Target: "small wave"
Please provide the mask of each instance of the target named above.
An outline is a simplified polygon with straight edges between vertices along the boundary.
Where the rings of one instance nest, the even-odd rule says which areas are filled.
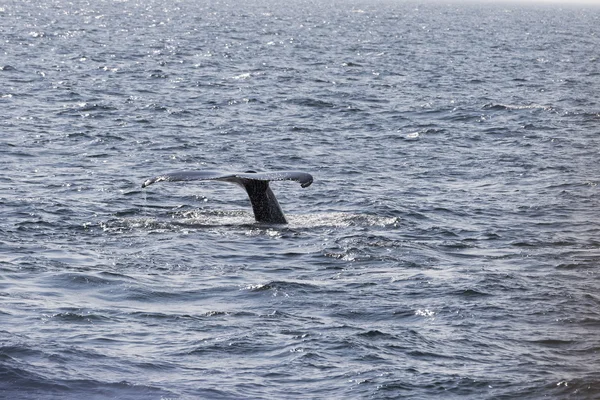
[[[129,301],[133,301],[151,303],[159,303],[183,301],[189,300],[189,296],[187,292],[183,291],[175,292],[168,289],[162,290],[157,290],[153,287],[139,286],[131,287],[124,293],[121,297]]]
[[[367,331],[356,334],[357,337],[363,338],[374,341],[377,340],[393,340],[395,341],[399,339],[394,335],[387,333],[381,331],[377,329],[373,329]]]
[[[82,103],[79,108],[79,111],[110,111],[117,110],[117,108],[115,107],[104,104],[92,103]]]
[[[175,215],[182,224],[196,226],[221,226],[254,224],[255,222],[253,215],[247,211],[241,210],[191,210],[178,213]]]
[[[81,288],[86,289],[90,287],[98,287],[117,284],[124,282],[125,275],[117,275],[120,277],[118,278],[101,277],[100,274],[84,273],[67,272],[56,274],[50,278],[53,285],[59,285],[63,287],[67,287],[73,289]],[[128,281],[130,278],[127,278]]]
[[[70,106],[66,106],[61,110],[57,112],[58,117],[59,116],[86,117],[102,117],[106,114],[114,112],[118,110],[117,108],[109,105],[96,103],[91,103],[83,102]]]
[[[336,212],[326,213],[300,215],[287,215],[289,228],[305,228],[328,227],[340,227],[363,226],[393,227],[398,225],[401,220],[397,217],[385,217],[374,215]]]
[[[159,69],[154,70],[148,71],[149,73],[149,77],[152,79],[166,79],[170,76],[168,74],[163,71]]]
[[[282,296],[287,297],[294,294],[304,294],[313,293],[320,290],[320,286],[313,284],[303,282],[289,281],[272,281],[264,284],[257,284],[247,285],[241,288],[240,290],[259,293],[262,292],[266,292],[274,296]]]
[[[58,323],[77,324],[85,324],[106,322],[110,322],[110,318],[100,314],[89,312],[84,312],[80,310],[69,311],[61,312],[50,315],[42,315],[42,321],[45,322],[52,320]]]
[[[291,99],[287,102],[296,105],[308,107],[323,108],[334,108],[335,104],[328,102],[316,99],[310,98],[294,98],[296,99]]]
[[[494,103],[487,103],[481,108],[487,110],[534,110],[553,111],[554,107],[535,104],[523,105],[517,105]]]
[[[463,289],[457,290],[453,293],[458,296],[467,298],[482,297],[490,296],[490,294],[480,290],[474,289],[469,289]]]
[[[237,80],[243,80],[247,79],[251,77],[251,73],[242,73],[242,74],[235,76],[232,77],[232,79]]]

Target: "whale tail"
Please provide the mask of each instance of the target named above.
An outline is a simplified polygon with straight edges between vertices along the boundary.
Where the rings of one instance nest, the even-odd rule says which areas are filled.
[[[269,185],[269,181],[274,181],[289,180],[299,182],[303,188],[308,187],[313,181],[313,177],[307,173],[296,171],[282,171],[264,172],[258,173],[253,171],[249,171],[242,173],[233,173],[218,171],[178,171],[157,176],[146,180],[142,185],[142,189],[156,182],[167,181],[173,182],[178,181],[212,180],[228,182],[236,184],[244,188],[247,193],[251,203],[256,221],[260,222],[282,224],[288,223],[285,216],[274,194]]]

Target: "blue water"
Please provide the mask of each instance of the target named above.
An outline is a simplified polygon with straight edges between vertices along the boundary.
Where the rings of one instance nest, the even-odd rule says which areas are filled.
[[[248,2],[27,0],[0,4],[0,399],[376,398],[563,399],[600,399],[600,226],[600,7],[570,5],[460,4],[353,0],[329,2],[252,0]],[[316,181],[306,189],[290,181],[271,184],[290,222],[285,226],[255,224],[245,191],[225,183],[159,183],[143,190],[141,182],[164,171],[183,170],[296,170],[310,172]]]

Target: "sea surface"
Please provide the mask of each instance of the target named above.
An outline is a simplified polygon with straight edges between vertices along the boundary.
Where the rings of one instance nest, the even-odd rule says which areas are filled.
[[[161,1],[1,0],[0,5],[0,399],[322,399],[326,398],[419,399],[600,399],[600,6],[339,0]],[[161,182],[142,190],[143,180],[171,170],[298,170],[312,173],[315,182],[308,189],[289,181],[270,184],[287,216],[289,225],[256,224],[246,193],[238,187],[222,182]]]

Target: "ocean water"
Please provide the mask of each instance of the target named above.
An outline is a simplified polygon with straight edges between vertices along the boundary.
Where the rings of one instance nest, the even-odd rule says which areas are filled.
[[[570,5],[473,4],[389,1],[153,1],[0,1],[0,399],[200,399],[349,398],[600,399],[600,177],[600,7]],[[289,220],[288,226],[255,224],[245,191],[225,183],[159,183],[142,190],[143,180],[169,170],[303,170],[315,176],[313,185],[304,189],[292,181],[271,184]]]

